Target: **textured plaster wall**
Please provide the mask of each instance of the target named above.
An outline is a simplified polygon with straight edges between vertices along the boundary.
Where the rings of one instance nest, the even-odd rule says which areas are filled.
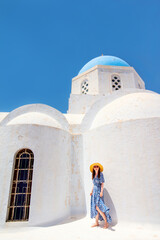
[[[69,108],[67,113],[81,114],[85,114],[93,104],[104,96],[108,96],[108,100],[109,99],[111,95],[116,93],[117,95],[121,96],[122,94],[126,94],[130,92],[146,91],[145,90],[145,85],[143,81],[140,77],[132,67],[128,67],[106,66],[102,66],[98,65],[94,67],[72,79],[72,89],[69,100]],[[112,90],[112,75],[113,75],[117,73],[120,77],[121,81],[121,89],[120,91],[116,91]],[[84,80],[88,80],[88,93],[86,94],[82,94],[81,91],[81,85]]]
[[[135,90],[135,82],[136,82],[134,78],[134,72],[132,68],[120,68],[119,66],[118,70],[116,67],[109,67],[109,66],[106,68],[98,68],[98,74],[99,92],[101,94],[111,93],[113,92],[112,87],[112,75],[119,75],[119,76],[121,80],[121,89],[123,90],[128,88],[129,90],[130,88],[132,89],[134,88]]]
[[[34,154],[34,161],[33,176],[29,220],[28,225],[47,224],[54,223],[70,215],[71,207],[71,191],[70,187],[71,165],[70,153],[71,149],[71,137],[69,133],[61,129],[33,124],[21,124],[19,125],[11,125],[0,127],[0,163],[1,169],[0,180],[1,184],[0,191],[0,223],[1,225],[5,224],[7,212],[7,208],[9,199],[9,194],[11,186],[11,178],[15,153],[22,148],[28,148],[32,150]]]
[[[110,66],[104,66],[98,65],[79,75],[72,79],[72,89],[71,94],[81,94],[81,85],[84,80],[88,80],[89,85],[89,89],[88,94],[94,95],[99,94],[113,93],[112,92],[112,75],[117,74],[120,76],[122,88],[126,89],[129,88],[130,89],[143,88],[144,90],[145,86],[143,81],[140,77],[135,71],[134,68],[130,67]],[[139,82],[140,86],[136,83]]]
[[[100,162],[104,167],[104,175],[105,179],[104,192],[105,202],[111,209],[110,213],[114,223],[121,221],[135,222],[160,223],[160,209],[159,205],[160,199],[160,177],[159,173],[160,165],[160,139],[159,94],[143,89],[126,89],[123,91],[118,91],[111,94],[103,95],[91,95],[71,94],[70,103],[69,114],[63,114],[51,107],[41,104],[34,104],[23,106],[9,113],[1,114],[0,131],[0,164],[1,168],[0,177],[0,226],[4,225],[7,217],[7,209],[9,202],[9,196],[13,171],[14,158],[17,151],[23,148],[28,148],[32,150],[34,154],[34,164],[29,221],[25,224],[32,226],[37,225],[51,225],[57,223],[71,215],[82,214],[90,215],[90,193],[92,186],[91,172],[88,167],[94,162]]]
[[[84,172],[83,153],[83,148],[82,135],[76,134],[74,135],[72,135],[71,154],[71,215],[74,215],[78,214],[82,215],[86,214],[85,191],[84,193],[84,180],[85,182],[84,176]]]
[[[72,86],[71,93],[74,94],[81,94],[81,85],[84,80],[88,80],[89,86],[89,92],[87,93],[92,94],[98,94],[99,90],[98,89],[98,70],[94,68],[94,71],[90,70],[83,74],[72,79]]]
[[[92,185],[91,174],[89,168],[90,164],[94,162],[100,162],[104,167],[104,175],[105,179],[104,194],[106,204],[111,208],[110,213],[114,223],[121,221],[138,222],[146,222],[151,224],[156,223],[160,224],[160,176],[159,172],[160,166],[160,118],[153,118],[132,120],[124,122],[119,122],[106,125],[96,128],[85,133],[83,138],[84,158],[84,169],[85,189],[87,210],[87,214],[90,214],[90,193]]]
[[[156,94],[158,94],[154,92],[149,90],[139,89],[133,89],[129,88],[131,89],[124,89],[120,91],[116,91],[102,95],[92,95],[86,94],[82,95],[78,94],[72,94],[70,95],[69,104],[69,109],[67,113],[70,114],[85,114],[92,109],[93,105],[100,101],[106,101],[106,104],[111,102],[114,98],[118,98],[124,95],[126,95],[132,93],[140,92],[143,93],[143,92]]]

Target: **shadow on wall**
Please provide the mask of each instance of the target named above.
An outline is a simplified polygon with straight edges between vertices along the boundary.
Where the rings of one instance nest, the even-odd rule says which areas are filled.
[[[116,211],[115,207],[111,198],[107,190],[106,189],[105,187],[104,189],[104,202],[110,209],[109,213],[112,219],[112,221],[111,225],[113,226],[117,224],[118,222]]]

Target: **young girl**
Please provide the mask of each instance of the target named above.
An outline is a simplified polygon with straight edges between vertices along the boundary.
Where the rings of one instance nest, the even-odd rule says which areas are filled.
[[[105,205],[104,200],[103,189],[105,180],[102,172],[103,171],[103,167],[101,164],[97,163],[92,163],[94,164],[90,165],[90,171],[92,172],[92,176],[93,184],[92,190],[90,194],[91,196],[91,210],[90,215],[91,213],[91,218],[94,218],[94,216],[96,220],[95,224],[92,225],[92,227],[99,226],[98,220],[102,221],[103,220],[105,221],[104,228],[108,228],[110,223],[112,222],[112,219],[109,213],[110,208],[109,207]]]

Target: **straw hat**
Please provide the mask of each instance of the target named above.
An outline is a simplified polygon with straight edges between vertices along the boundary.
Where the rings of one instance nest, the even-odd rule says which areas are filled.
[[[94,165],[95,166],[99,166],[100,170],[101,173],[103,170],[103,166],[99,163],[94,163],[90,165],[90,171],[93,172]]]

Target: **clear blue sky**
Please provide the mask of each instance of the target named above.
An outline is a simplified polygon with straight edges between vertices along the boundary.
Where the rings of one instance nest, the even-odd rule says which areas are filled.
[[[7,112],[26,104],[41,103],[54,107],[65,114],[68,108],[68,102],[71,90],[71,80],[89,60],[102,54],[116,56],[123,59],[133,66],[144,81],[147,89],[160,93],[160,5],[160,0],[154,0],[71,0],[57,0],[0,0],[0,112]]]

